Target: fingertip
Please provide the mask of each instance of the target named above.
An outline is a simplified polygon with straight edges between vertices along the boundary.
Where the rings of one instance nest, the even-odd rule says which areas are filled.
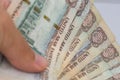
[[[26,72],[30,73],[28,72],[32,73],[41,72],[45,70],[46,69],[47,69],[48,64],[47,60],[43,57],[37,54],[36,53],[34,57],[36,58],[32,59],[30,56],[29,59],[31,58],[31,60],[26,60],[26,58],[22,58],[22,61],[20,56],[19,58],[18,56],[18,60],[13,59],[9,59],[8,57],[8,59],[13,66],[18,69],[22,71]],[[23,61],[24,61],[24,62],[23,63]]]
[[[48,64],[47,60],[43,57],[38,54],[36,54],[35,57],[35,63],[37,68],[39,72],[45,70],[47,68]]]

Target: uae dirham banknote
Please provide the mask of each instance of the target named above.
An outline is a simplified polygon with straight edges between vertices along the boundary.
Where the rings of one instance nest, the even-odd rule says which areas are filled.
[[[111,31],[106,24],[93,4],[94,0],[11,0],[11,4],[9,6],[7,10],[9,14],[13,20],[16,26],[28,43],[30,47],[34,50],[36,54],[39,54],[43,56],[47,59],[49,63],[48,67],[44,72],[36,74],[32,74],[19,71],[15,69],[1,56],[0,57],[1,64],[0,65],[0,80],[102,80],[120,80],[120,48],[116,41],[114,36]]]

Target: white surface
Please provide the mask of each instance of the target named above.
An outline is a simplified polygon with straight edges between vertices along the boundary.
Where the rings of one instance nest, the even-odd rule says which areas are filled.
[[[27,73],[23,72],[14,68],[5,60],[0,64],[0,80],[41,80],[39,76],[41,74]]]
[[[116,1],[118,1],[118,3],[116,2],[112,3],[112,1],[115,1],[115,0],[110,0],[111,3],[108,3],[107,2],[106,1],[110,2],[107,0],[101,0],[101,1],[100,3],[99,0],[96,2],[95,3],[95,4],[102,16],[106,22],[107,24],[115,35],[116,38],[119,44],[120,44],[120,36],[119,38],[120,32],[120,3],[119,5],[120,0],[119,1],[117,0]],[[105,2],[104,1],[105,1],[106,2],[106,3],[101,3],[103,2],[102,1]],[[115,4],[116,3],[118,4]]]

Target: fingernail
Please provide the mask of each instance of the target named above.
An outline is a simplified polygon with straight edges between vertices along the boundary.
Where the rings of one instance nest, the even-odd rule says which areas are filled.
[[[46,59],[38,54],[36,54],[35,57],[36,60],[35,61],[37,65],[38,65],[41,70],[47,69],[46,68],[48,64]]]

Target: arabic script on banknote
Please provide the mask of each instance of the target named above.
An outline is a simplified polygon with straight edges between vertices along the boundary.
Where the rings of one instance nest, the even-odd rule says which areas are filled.
[[[93,1],[95,0],[11,0],[11,3],[7,10],[16,26],[28,43],[30,47],[34,50],[36,54],[39,54],[43,56],[47,59],[49,63],[48,67],[44,72],[40,73],[33,73],[33,74],[22,72],[16,69],[14,69],[0,54],[0,80],[120,80],[120,48],[118,44],[115,39],[114,35],[104,21],[95,7]]]

